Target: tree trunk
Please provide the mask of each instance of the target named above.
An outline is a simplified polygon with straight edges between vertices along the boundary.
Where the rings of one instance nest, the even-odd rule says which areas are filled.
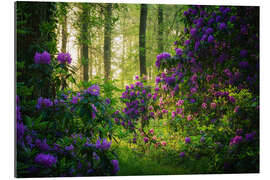
[[[143,75],[147,75],[146,68],[146,55],[145,40],[146,30],[147,12],[147,6],[146,4],[142,4],[141,6],[140,15],[140,21],[139,38],[139,52],[140,70],[140,76],[143,77]]]
[[[111,41],[111,28],[112,22],[111,24],[112,8],[112,4],[110,3],[106,5],[105,14],[105,20],[104,37],[104,65],[105,81],[109,80],[111,76]]]
[[[67,17],[65,14],[62,26],[62,43],[61,52],[66,53],[67,38]]]
[[[82,54],[83,70],[83,79],[86,83],[89,79],[89,77],[88,73],[89,69],[89,65],[87,64],[89,64],[88,60],[89,62],[88,53],[88,44],[87,37],[88,33],[87,32],[88,28],[87,15],[88,13],[87,8],[83,8],[83,18],[82,16],[83,21],[81,22],[83,22],[82,27],[82,51],[81,56]]]
[[[163,45],[163,27],[164,29],[163,22],[163,9],[161,4],[159,4],[158,7],[158,39],[157,37],[158,43],[158,53],[162,53],[164,48]]]
[[[93,58],[92,54],[91,45],[90,47],[89,54],[90,52],[89,56],[90,58],[89,65],[90,73],[89,71],[90,74],[91,75],[89,76],[91,81],[93,78]]]

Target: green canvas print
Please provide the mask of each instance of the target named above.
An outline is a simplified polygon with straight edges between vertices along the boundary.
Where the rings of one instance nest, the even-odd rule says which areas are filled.
[[[59,2],[31,2],[21,1],[15,3],[15,76],[16,80],[15,125],[15,176],[19,178],[40,177],[127,176],[205,174],[259,173],[259,113],[260,109],[259,82],[259,26],[260,6],[255,6],[150,4]]]

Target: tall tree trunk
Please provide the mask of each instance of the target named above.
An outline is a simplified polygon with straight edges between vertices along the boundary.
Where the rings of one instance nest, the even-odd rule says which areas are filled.
[[[63,20],[62,29],[62,43],[61,52],[67,53],[66,52],[67,38],[67,15],[65,15]]]
[[[94,79],[93,78],[93,59],[91,47],[90,45],[89,55],[90,59],[89,64],[90,73],[89,71],[90,75],[90,80]]]
[[[112,25],[111,21],[112,11],[112,4],[110,3],[106,5],[105,12],[105,21],[104,38],[104,65],[105,81],[109,80],[111,76],[111,41],[111,31]]]
[[[146,30],[147,12],[147,6],[146,4],[142,4],[141,6],[140,15],[140,21],[139,38],[139,51],[140,69],[140,76],[147,75],[146,68],[146,55],[145,40]]]
[[[163,21],[163,9],[161,4],[159,4],[158,7],[158,39],[157,37],[158,43],[158,53],[162,53],[164,49],[163,44],[163,28],[164,30]]]
[[[84,7],[83,9],[82,20],[83,18],[82,31],[82,51],[81,56],[82,54],[83,70],[83,80],[87,82],[89,79],[88,70],[89,72],[89,65],[88,48],[88,43],[87,39],[88,34],[87,32],[88,28],[87,15],[88,13],[87,8]]]

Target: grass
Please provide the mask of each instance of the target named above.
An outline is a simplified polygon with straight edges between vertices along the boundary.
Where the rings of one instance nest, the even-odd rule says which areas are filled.
[[[114,147],[119,157],[119,162],[120,170],[117,174],[118,176],[145,175],[169,175],[192,174],[201,174],[210,173],[205,171],[207,169],[208,163],[206,159],[194,160],[182,160],[178,157],[167,156],[163,155],[160,160],[154,156],[153,157],[154,152],[149,152],[145,154],[132,149],[126,144],[122,143]],[[156,156],[156,151],[155,154]]]

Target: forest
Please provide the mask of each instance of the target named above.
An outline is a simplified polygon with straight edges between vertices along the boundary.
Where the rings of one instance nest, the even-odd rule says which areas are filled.
[[[16,82],[15,101],[15,177],[59,177],[157,175],[259,173],[259,125],[260,97],[259,75],[260,70],[259,57],[259,6],[187,5],[59,2],[15,2],[15,78]]]

